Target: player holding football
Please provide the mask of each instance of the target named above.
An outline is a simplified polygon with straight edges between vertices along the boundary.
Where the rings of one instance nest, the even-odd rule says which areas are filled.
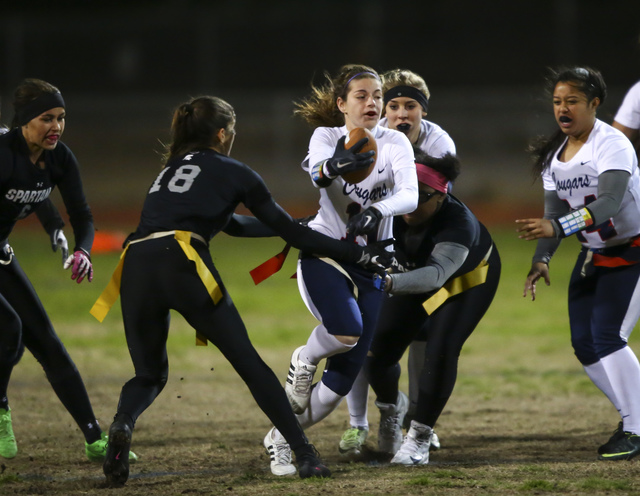
[[[414,147],[421,150],[433,159],[439,159],[449,154],[455,157],[456,151],[455,145],[449,134],[436,124],[426,119],[429,105],[430,92],[423,78],[410,70],[402,69],[394,69],[381,74],[384,106],[380,126],[398,130],[406,135]],[[396,417],[385,416],[386,408],[381,409],[382,421],[379,426],[383,431],[378,441],[385,438],[397,438],[401,433],[401,426],[396,423],[404,416],[404,425],[408,427],[417,407],[419,377],[423,366],[427,343],[425,333],[419,333],[409,347],[408,367],[409,397],[405,416],[404,409],[407,402],[404,393],[400,392],[397,404],[403,408]],[[345,431],[340,442],[339,451],[344,456],[351,457],[358,456],[368,436],[369,428],[367,413],[368,384],[362,371],[346,398],[350,415],[350,428]],[[440,445],[438,437],[432,430],[431,449],[438,449]],[[385,447],[383,442],[383,450],[394,449]]]
[[[600,72],[589,68],[574,67],[553,72],[548,80],[552,98],[554,114],[559,129],[549,138],[541,141],[532,148],[536,158],[535,173],[541,173],[545,192],[545,212],[543,218],[518,219],[520,238],[538,241],[531,268],[525,281],[524,296],[528,294],[535,300],[537,282],[542,279],[549,285],[549,261],[563,238],[575,234],[583,245],[570,279],[568,303],[572,345],[576,355],[591,380],[607,397],[619,412],[622,421],[610,440],[598,449],[601,460],[631,459],[640,453],[640,364],[627,342],[640,314],[640,177],[637,158],[631,143],[622,133],[597,118],[596,111],[606,98],[606,86]]]
[[[403,133],[378,126],[383,102],[382,86],[378,74],[369,67],[361,65],[342,66],[335,78],[325,73],[327,83],[321,87],[313,87],[311,96],[299,103],[296,113],[316,128],[310,140],[309,151],[302,167],[310,172],[312,182],[320,192],[320,209],[309,227],[337,239],[347,239],[363,245],[374,240],[383,240],[392,237],[392,216],[415,210],[418,198],[417,180],[411,144]],[[289,400],[303,428],[314,425],[332,412],[347,394],[360,370],[368,351],[384,294],[373,285],[371,275],[355,266],[316,256],[302,251],[298,265],[298,284],[303,300],[311,312],[320,322],[312,332],[306,344],[294,350],[285,387]],[[376,164],[370,175],[357,184],[347,183],[341,175],[350,170],[369,167],[372,153],[357,153],[358,146],[345,151],[344,143],[347,133],[358,126],[372,131],[377,144]],[[289,448],[275,427],[265,436],[264,445],[272,455],[271,468],[275,475],[285,475],[293,470],[287,455]],[[312,386],[315,371],[321,359],[327,359],[327,365],[321,380]]]

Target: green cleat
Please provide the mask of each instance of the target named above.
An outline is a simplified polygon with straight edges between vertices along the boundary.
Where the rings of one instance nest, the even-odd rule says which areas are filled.
[[[12,422],[10,409],[0,409],[0,456],[8,459],[13,458],[17,455],[17,446],[12,427]]]
[[[362,450],[368,436],[369,431],[368,428],[362,427],[351,427],[345,431],[339,444],[339,452],[342,456],[349,457],[356,457],[362,454]]]
[[[101,432],[101,439],[100,439],[90,444],[85,441],[85,452],[87,457],[91,462],[102,463],[104,462],[106,455],[108,441],[108,437],[105,432]],[[129,451],[129,463],[132,464],[136,462],[138,458],[135,452]]]

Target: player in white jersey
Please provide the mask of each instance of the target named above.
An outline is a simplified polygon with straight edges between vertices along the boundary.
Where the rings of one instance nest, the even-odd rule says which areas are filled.
[[[614,118],[613,127],[620,130],[630,139],[634,146],[637,154],[640,153],[640,81],[630,88],[625,97]]]
[[[309,152],[303,165],[320,193],[320,208],[310,227],[329,236],[362,245],[377,240],[381,242],[392,237],[392,217],[415,210],[418,200],[418,186],[411,143],[403,133],[378,126],[382,107],[382,89],[379,75],[369,67],[360,65],[342,66],[336,77],[326,76],[326,85],[312,88],[312,96],[299,103],[296,113],[316,128],[309,143]],[[298,268],[298,283],[302,297],[310,311],[321,322],[313,330],[306,344],[294,350],[285,389],[301,425],[307,427],[315,424],[331,413],[348,393],[367,355],[384,293],[374,286],[372,274],[351,265],[324,258],[318,258],[309,253],[301,253]],[[358,153],[360,146],[344,150],[345,136],[356,127],[368,128],[376,139],[377,153],[375,167],[367,178],[354,185],[343,180],[342,173],[370,165],[372,152]],[[279,432],[273,428],[265,437],[264,445],[271,452],[278,454],[287,453],[287,447]],[[289,455],[278,458],[271,463],[272,472],[277,475],[288,472],[282,467],[290,464]],[[323,358],[328,361],[321,380],[312,386],[314,373]]]
[[[606,86],[599,72],[588,68],[571,68],[552,73],[549,81],[553,97],[554,113],[559,129],[551,138],[541,141],[533,147],[536,158],[536,171],[542,173],[545,196],[545,213],[543,219],[519,219],[520,238],[528,240],[539,239],[531,268],[525,283],[524,296],[528,293],[535,299],[536,284],[541,278],[549,285],[549,261],[562,238],[575,234],[583,245],[569,282],[569,313],[572,343],[576,356],[593,382],[607,397],[619,412],[622,420],[611,438],[597,450],[601,460],[631,459],[640,453],[640,363],[626,342],[640,316],[640,178],[637,158],[630,142],[622,133],[596,118],[596,110],[606,97]]]
[[[448,154],[455,155],[456,151],[454,142],[447,132],[435,123],[426,120],[429,104],[430,92],[423,77],[407,69],[393,69],[382,74],[384,108],[380,126],[398,130],[407,136],[414,147],[418,148],[431,157],[438,159]],[[350,415],[350,428],[343,434],[340,444],[340,451],[343,455],[351,457],[359,455],[368,435],[369,426],[367,416],[368,394],[368,385],[362,372],[358,377],[347,397],[347,402]],[[419,377],[423,367],[427,343],[423,332],[410,344],[408,362],[409,394],[408,409],[404,418],[404,425],[408,426],[413,418],[417,406]],[[433,431],[431,445],[434,450],[440,447],[438,436]],[[386,422],[384,415],[381,422]]]

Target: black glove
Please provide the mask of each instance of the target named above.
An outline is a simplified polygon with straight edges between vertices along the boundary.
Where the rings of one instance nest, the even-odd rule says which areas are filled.
[[[302,218],[294,218],[295,221],[299,224],[306,227],[313,220],[314,220],[317,214],[313,214]]]
[[[374,149],[364,153],[357,153],[367,142],[369,138],[363,138],[346,150],[344,145],[347,136],[342,136],[338,141],[332,158],[328,159],[325,163],[326,170],[328,177],[332,178],[350,172],[367,168],[373,163],[375,152]]]
[[[368,270],[381,274],[385,273],[386,275],[385,269],[391,265],[393,258],[393,252],[387,251],[385,248],[393,243],[395,239],[391,238],[389,239],[369,244],[367,246],[361,247],[363,251],[360,258],[357,262],[360,266]]]
[[[383,217],[380,211],[374,207],[370,207],[365,210],[355,215],[348,220],[347,227],[347,232],[350,236],[354,237],[358,235],[367,235],[378,232],[377,231],[379,224]]]

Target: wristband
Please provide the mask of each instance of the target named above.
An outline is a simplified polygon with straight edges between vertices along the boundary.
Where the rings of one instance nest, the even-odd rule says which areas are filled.
[[[564,238],[593,225],[593,219],[589,211],[586,207],[581,209],[573,211],[566,215],[558,218],[556,221],[560,226],[563,232]]]
[[[318,186],[322,187],[327,186],[332,182],[332,178],[326,176],[324,171],[324,167],[326,160],[319,162],[312,167],[311,171],[311,175],[312,179]]]

